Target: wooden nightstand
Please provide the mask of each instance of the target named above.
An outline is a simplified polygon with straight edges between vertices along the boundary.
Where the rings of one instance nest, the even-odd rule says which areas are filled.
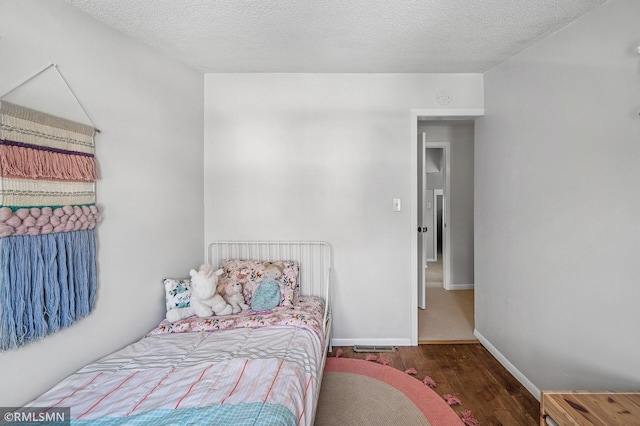
[[[640,425],[640,392],[600,392],[578,391],[551,391],[547,392],[543,391],[541,395],[541,411],[540,426],[548,426],[547,417],[551,418],[558,426],[575,425],[586,426],[591,425],[614,426],[625,426]]]

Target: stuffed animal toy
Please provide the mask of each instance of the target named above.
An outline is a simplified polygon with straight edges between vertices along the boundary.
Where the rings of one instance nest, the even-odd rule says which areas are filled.
[[[173,309],[169,310],[166,315],[166,319],[170,322],[174,322],[193,315],[200,317],[208,317],[214,314],[219,316],[233,314],[233,309],[216,290],[216,286],[218,278],[223,272],[222,270],[213,271],[211,265],[202,265],[199,271],[192,269],[190,270],[191,282],[191,295],[189,307]]]
[[[263,273],[263,279],[255,291],[251,301],[251,307],[253,311],[260,311],[271,310],[279,305],[281,298],[281,294],[280,283],[276,280],[283,275],[282,267],[272,263],[265,266]]]
[[[249,306],[245,302],[243,294],[243,287],[242,283],[238,282],[230,282],[225,285],[223,297],[228,304],[232,306],[233,310],[233,314],[249,309]]]

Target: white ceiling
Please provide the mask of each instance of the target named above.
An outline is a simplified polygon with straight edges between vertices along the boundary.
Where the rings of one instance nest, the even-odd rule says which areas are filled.
[[[484,72],[538,40],[556,31],[609,0],[66,0],[71,4],[124,33],[202,72],[304,72],[327,73],[381,73]]]

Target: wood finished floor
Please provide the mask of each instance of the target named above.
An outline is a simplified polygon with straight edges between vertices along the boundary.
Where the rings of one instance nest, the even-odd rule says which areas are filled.
[[[460,416],[461,410],[470,410],[482,426],[495,425],[514,426],[539,424],[539,402],[480,344],[444,344],[442,345],[422,345],[415,347],[400,347],[396,352],[386,353],[372,353],[390,361],[389,365],[403,371],[412,367],[418,371],[417,378],[421,380],[426,376],[431,376],[437,385],[433,390],[440,395],[451,394],[457,396],[461,401],[461,405],[451,406]],[[367,354],[354,352],[352,347],[334,347],[329,356],[334,356],[338,348],[343,350],[343,357],[364,359]]]

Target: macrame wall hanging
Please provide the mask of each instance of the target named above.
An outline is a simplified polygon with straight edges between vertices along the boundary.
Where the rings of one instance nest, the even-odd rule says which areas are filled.
[[[4,101],[0,98],[0,351],[16,348],[67,327],[91,312],[95,303],[97,282],[95,228],[98,218],[95,185],[98,176],[94,148],[96,128]],[[71,89],[57,67],[53,63],[22,85],[53,66],[69,89]]]

